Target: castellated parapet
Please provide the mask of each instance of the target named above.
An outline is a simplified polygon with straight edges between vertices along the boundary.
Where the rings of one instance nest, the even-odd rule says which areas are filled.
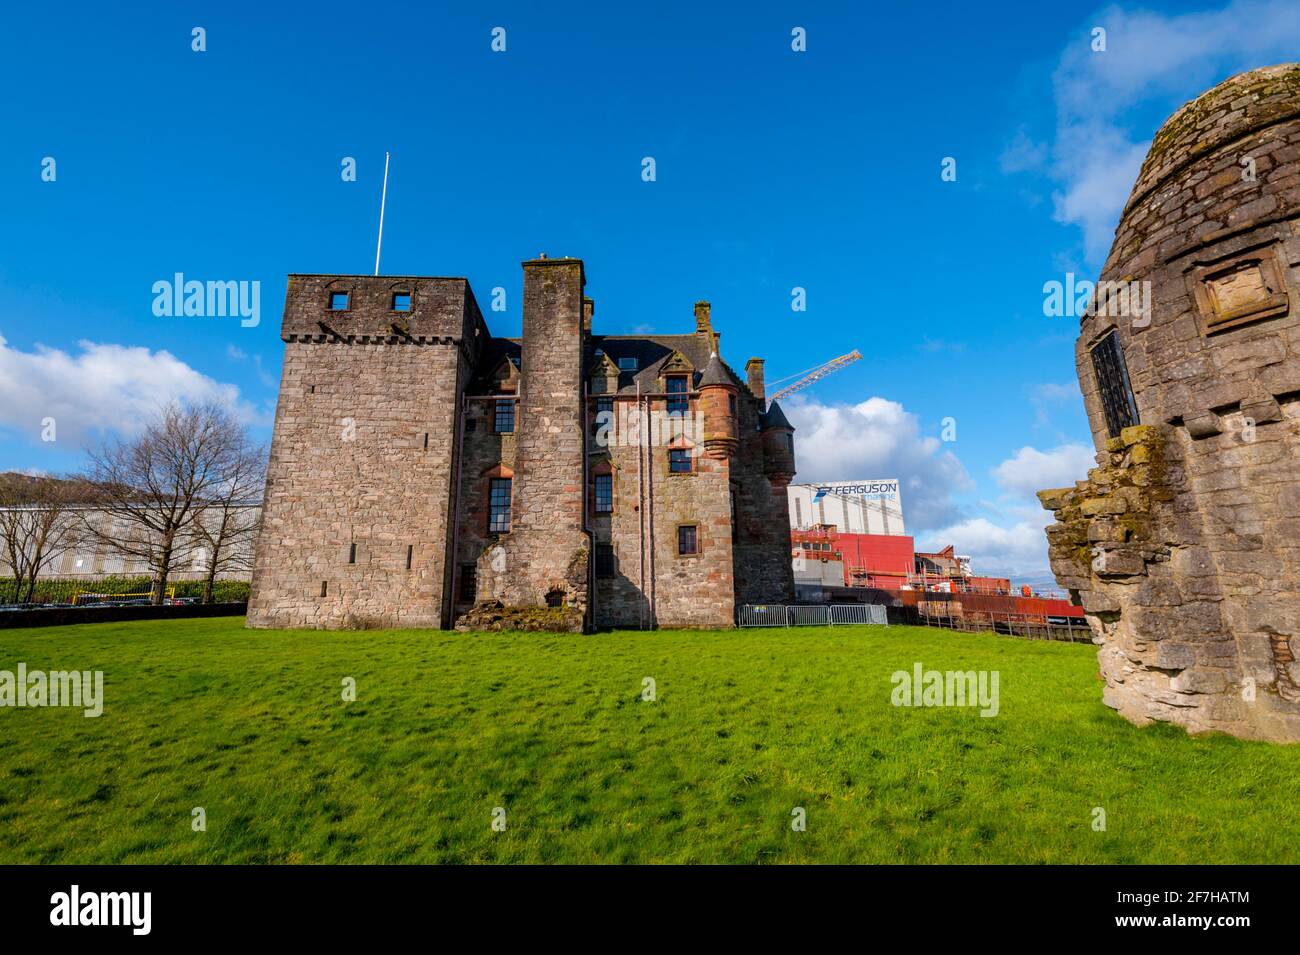
[[[1158,131],[1124,211],[1091,308],[1082,321],[1076,352],[1077,369],[1098,455],[1086,481],[1039,495],[1058,521],[1048,529],[1052,567],[1060,583],[1081,599],[1098,644],[1105,703],[1136,723],[1168,720],[1192,731],[1219,730],[1247,738],[1300,741],[1300,368],[1300,65],[1289,64],[1236,75],[1180,109]]]
[[[248,614],[248,626],[341,628],[382,626],[581,630],[596,627],[731,626],[736,604],[781,602],[793,596],[785,487],[795,470],[793,430],[777,405],[763,400],[761,360],[752,360],[744,380],[723,361],[708,302],[695,303],[693,330],[675,335],[602,335],[593,331],[595,303],[584,297],[585,267],[578,259],[540,257],[524,263],[522,339],[492,336],[465,279],[456,278],[290,275],[282,331],[286,352]]]

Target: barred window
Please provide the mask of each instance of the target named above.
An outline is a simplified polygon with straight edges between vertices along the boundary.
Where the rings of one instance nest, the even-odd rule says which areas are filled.
[[[1123,429],[1139,423],[1138,414],[1117,332],[1112,331],[1092,348],[1091,357],[1099,395],[1106,421],[1109,437],[1118,437]]]
[[[595,550],[595,574],[597,578],[606,579],[616,577],[616,565],[614,549],[611,544],[597,544]]]
[[[461,564],[460,589],[460,601],[465,602],[473,602],[476,598],[476,565],[472,563]]]
[[[698,554],[697,527],[693,525],[678,526],[678,556]]]
[[[691,464],[691,449],[677,448],[675,449],[670,449],[669,456],[670,473],[690,473],[692,469]]]
[[[511,496],[512,480],[508,478],[495,478],[490,480],[489,521],[489,531],[495,533],[506,533],[510,531],[511,519]]]
[[[595,513],[612,513],[613,509],[612,474],[599,474],[594,477],[595,493]]]
[[[667,403],[667,413],[684,415],[688,412],[689,402],[687,395],[688,389],[687,378],[682,376],[674,376],[666,379]]]
[[[515,429],[515,404],[513,399],[503,399],[495,401],[495,408],[494,429],[496,433],[513,433]]]

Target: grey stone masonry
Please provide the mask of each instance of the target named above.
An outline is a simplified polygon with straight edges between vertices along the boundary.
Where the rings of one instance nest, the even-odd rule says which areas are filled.
[[[1105,702],[1134,722],[1170,721],[1193,731],[1218,730],[1249,738],[1300,741],[1300,358],[1300,65],[1288,64],[1236,75],[1182,107],[1159,129],[1121,218],[1092,309],[1082,319],[1077,347],[1077,370],[1098,453],[1096,469],[1074,487],[1039,494],[1058,522],[1048,529],[1052,565],[1059,581],[1080,597],[1098,643]]]
[[[752,360],[746,381],[722,361],[707,301],[694,303],[694,331],[676,335],[604,336],[592,331],[596,303],[584,298],[585,272],[582,260],[540,257],[523,263],[522,339],[493,338],[464,279],[381,276],[290,275],[282,331],[285,355],[261,534],[256,550],[248,623],[255,627],[456,627],[467,630],[582,630],[601,627],[731,627],[737,602],[781,602],[793,596],[785,488],[794,472],[793,428],[762,396],[761,360]],[[608,436],[597,424],[602,415],[632,425]]]

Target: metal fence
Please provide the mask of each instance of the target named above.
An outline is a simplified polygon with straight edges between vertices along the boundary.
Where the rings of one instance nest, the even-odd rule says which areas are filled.
[[[1088,643],[1093,642],[1093,634],[1087,621],[1071,617],[1048,617],[1008,613],[969,615],[917,612],[913,622],[919,625],[970,632],[990,632],[1033,639]]]
[[[882,605],[852,604],[837,605],[743,605],[738,615],[738,627],[777,627],[870,624],[887,625],[887,608]]]
[[[887,614],[887,609],[884,605],[862,604],[837,604],[830,606],[830,621],[834,624],[865,624],[888,625]]]

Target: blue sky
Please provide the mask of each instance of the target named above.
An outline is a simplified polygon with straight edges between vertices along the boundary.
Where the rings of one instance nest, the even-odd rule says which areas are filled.
[[[786,408],[799,429],[800,479],[903,477],[908,524],[922,546],[956,542],[981,571],[1041,577],[1046,567],[1041,515],[1029,491],[1082,477],[1092,450],[1074,374],[1075,319],[1043,316],[1043,284],[1072,272],[1094,279],[1145,147],[1158,124],[1182,102],[1238,70],[1293,59],[1300,28],[1293,4],[1241,0],[1227,5],[951,4],[734,4],[494,4],[474,5],[169,3],[14,7],[0,36],[5,144],[0,156],[0,468],[61,471],[78,467],[84,442],[136,425],[160,399],[223,396],[267,438],[283,349],[277,335],[287,272],[370,272],[385,149],[393,152],[382,271],[392,274],[467,275],[485,309],[493,286],[507,289],[507,311],[486,314],[496,335],[518,334],[522,260],[543,252],[584,258],[600,332],[689,330],[694,300],[709,298],[728,361],[762,355],[774,380],[858,347],[865,359],[819,384]],[[261,324],[244,329],[237,318],[155,317],[151,286],[179,271],[193,279],[261,282]],[[807,30],[807,52],[791,50],[792,28]],[[793,287],[806,288],[807,311],[791,311]],[[57,419],[57,441],[40,440],[44,417]],[[357,182],[342,181],[341,160],[356,158]],[[506,29],[506,52],[491,51],[492,28]],[[1091,50],[1093,27],[1107,29],[1107,50]],[[641,180],[644,156],[655,157],[657,181]],[[191,50],[193,27],[206,30],[206,52]],[[956,181],[941,180],[943,157],[956,159]],[[41,181],[45,156],[56,160],[56,181]],[[944,418],[955,419],[956,441],[941,441]]]

